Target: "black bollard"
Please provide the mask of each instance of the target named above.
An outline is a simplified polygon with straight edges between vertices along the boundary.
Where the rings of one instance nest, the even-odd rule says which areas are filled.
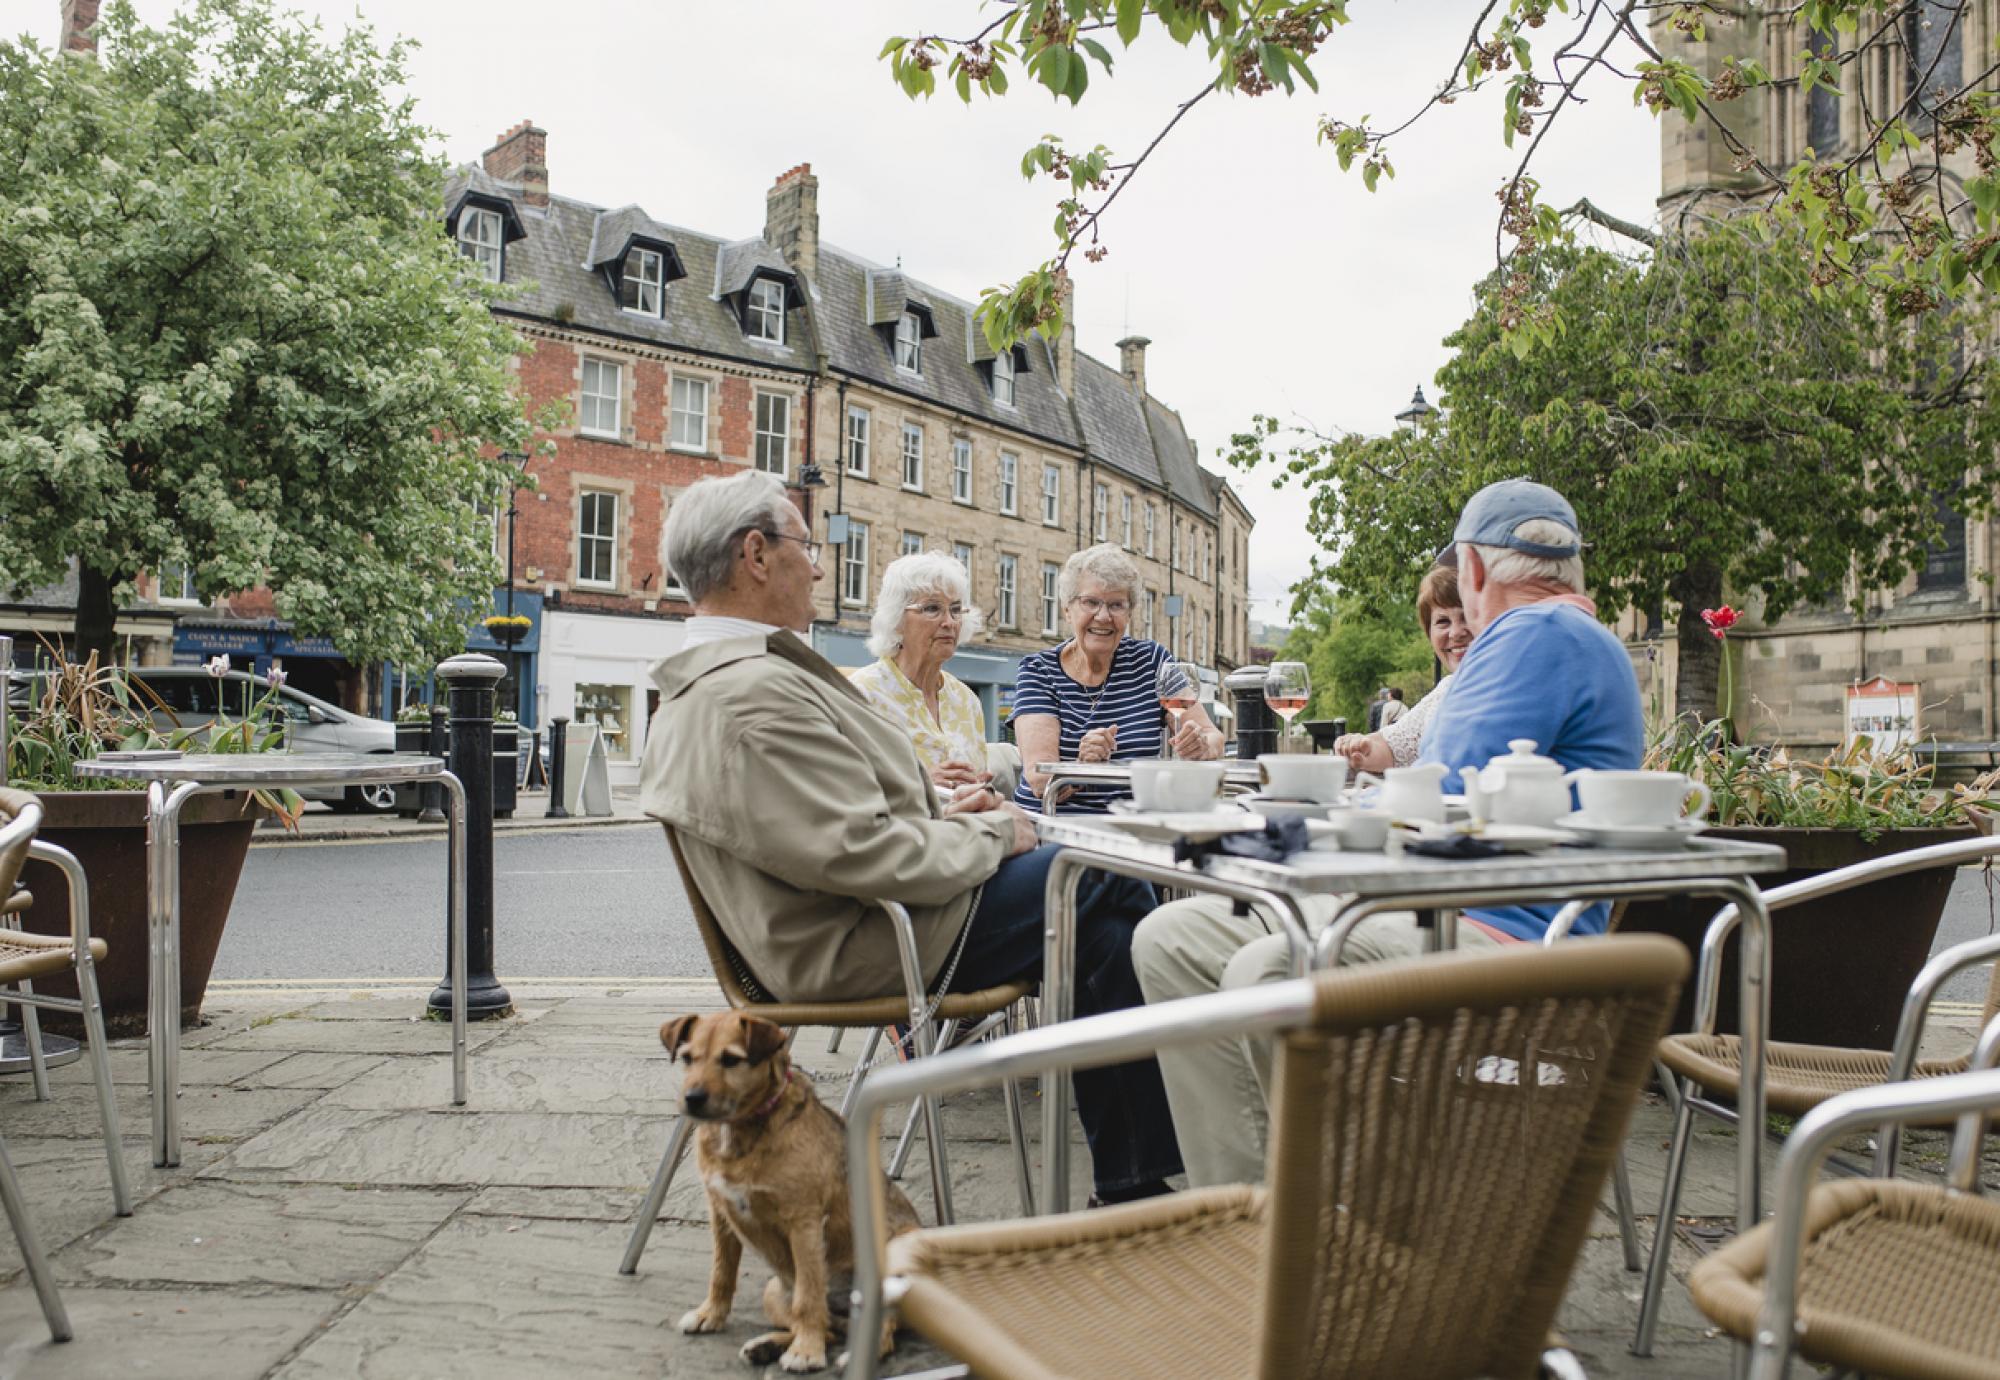
[[[426,755],[442,758],[448,753],[447,711],[442,705],[432,704],[425,748]],[[443,787],[435,785],[421,786],[423,804],[417,820],[426,823],[445,823]]]
[[[467,937],[467,998],[469,1019],[488,1019],[512,1014],[511,997],[493,973],[494,929],[493,816],[493,719],[496,685],[506,671],[500,662],[474,652],[451,658],[438,668],[439,679],[448,685],[451,710],[450,770],[463,785],[466,801],[465,833]],[[429,997],[429,1010],[449,1016],[451,1006],[449,962],[445,979]]]
[[[550,760],[549,781],[550,803],[545,813],[546,818],[569,818],[564,802],[565,782],[566,729],[569,722],[566,718],[556,717],[550,721]]]

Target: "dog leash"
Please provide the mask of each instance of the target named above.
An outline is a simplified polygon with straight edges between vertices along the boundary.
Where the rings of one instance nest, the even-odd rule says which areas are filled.
[[[934,1027],[936,1015],[947,995],[966,946],[983,891],[983,886],[973,895],[971,907],[943,971],[925,1010],[923,1027]],[[913,1042],[920,1027],[913,1025],[906,1033],[878,1050],[870,1060],[841,1077],[823,1082],[809,1070],[798,1070],[817,1088],[839,1088],[886,1062],[889,1055],[897,1055],[899,1062],[905,1053],[913,1049]]]

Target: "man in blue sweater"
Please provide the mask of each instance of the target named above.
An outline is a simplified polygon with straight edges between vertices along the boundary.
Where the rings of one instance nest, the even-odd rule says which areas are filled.
[[[1459,587],[1475,638],[1421,742],[1419,761],[1442,763],[1456,781],[1459,769],[1506,753],[1509,739],[1528,738],[1565,768],[1638,768],[1643,751],[1643,720],[1636,677],[1622,644],[1598,622],[1584,588],[1580,532],[1573,508],[1557,491],[1529,480],[1508,480],[1485,487],[1468,502],[1454,533]],[[1226,1041],[1159,1055],[1189,1180],[1196,1186],[1261,1180],[1268,1134],[1266,1093],[1272,1074],[1271,1042],[1255,1039]],[[1149,1003],[1283,979],[1289,975],[1289,949],[1276,920],[1259,914],[1236,917],[1225,899],[1202,897],[1167,904],[1150,914],[1135,931],[1132,959]],[[1557,907],[1494,907],[1468,912],[1457,929],[1461,951],[1540,939]],[[1426,939],[1410,914],[1373,916],[1354,930],[1343,952],[1344,965],[1418,956]],[[1601,932],[1606,914],[1600,905],[1580,919],[1577,932]],[[1315,929],[1331,918],[1331,901],[1307,908]]]

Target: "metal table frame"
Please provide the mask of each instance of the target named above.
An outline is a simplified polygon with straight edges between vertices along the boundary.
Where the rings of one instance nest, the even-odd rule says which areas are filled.
[[[1045,896],[1044,1021],[1058,1023],[1074,1019],[1075,916],[1080,875],[1089,868],[1265,906],[1279,918],[1290,945],[1294,973],[1305,973],[1315,952],[1299,900],[1313,895],[1349,897],[1319,938],[1318,953],[1331,960],[1361,919],[1388,910],[1439,911],[1437,946],[1452,937],[1448,917],[1462,906],[1685,895],[1711,895],[1735,903],[1743,930],[1739,1020],[1745,1054],[1741,1098],[1754,1126],[1765,1122],[1764,1061],[1769,999],[1769,919],[1762,895],[1750,877],[1784,868],[1784,852],[1770,845],[1701,840],[1674,852],[1571,850],[1470,861],[1317,850],[1282,864],[1215,855],[1198,866],[1174,861],[1169,845],[1143,842],[1087,817],[1044,816],[1036,822],[1040,839],[1063,846],[1048,872]],[[1053,1077],[1043,1086],[1043,1153],[1041,1199],[1046,1213],[1068,1211],[1068,1119],[1072,1093],[1068,1077]],[[1760,1136],[1738,1137],[1738,1227],[1747,1231],[1760,1220]]]
[[[1055,791],[1064,786],[1083,785],[1114,785],[1130,788],[1133,759],[1099,763],[1068,761],[1043,762],[1026,768],[1048,776],[1042,795],[1044,813],[1053,813],[1055,809],[1050,803]],[[1261,783],[1260,770],[1255,762],[1224,758],[1220,760],[1225,769],[1224,788],[1233,791],[1257,790]]]
[[[149,1080],[152,1104],[153,1164],[162,1167],[180,1164],[180,1131],[178,1109],[180,1034],[180,813],[190,798],[224,791],[383,784],[410,781],[442,785],[448,799],[450,902],[448,920],[452,1009],[452,1105],[461,1106],[467,1102],[466,1029],[466,796],[462,785],[439,758],[396,754],[259,754],[190,754],[177,759],[152,761],[87,761],[76,765],[78,776],[147,782]]]

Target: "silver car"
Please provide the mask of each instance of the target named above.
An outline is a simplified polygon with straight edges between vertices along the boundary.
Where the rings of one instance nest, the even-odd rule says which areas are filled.
[[[164,706],[153,711],[160,728],[206,726],[225,710],[229,719],[242,719],[270,690],[263,680],[236,670],[216,677],[202,666],[137,668],[132,673]],[[393,724],[362,716],[288,686],[279,687],[273,708],[282,712],[288,745],[293,751],[332,753],[389,753],[395,750]],[[335,808],[382,813],[394,809],[395,791],[393,784],[344,788],[332,787],[302,790],[303,797],[325,801]]]

